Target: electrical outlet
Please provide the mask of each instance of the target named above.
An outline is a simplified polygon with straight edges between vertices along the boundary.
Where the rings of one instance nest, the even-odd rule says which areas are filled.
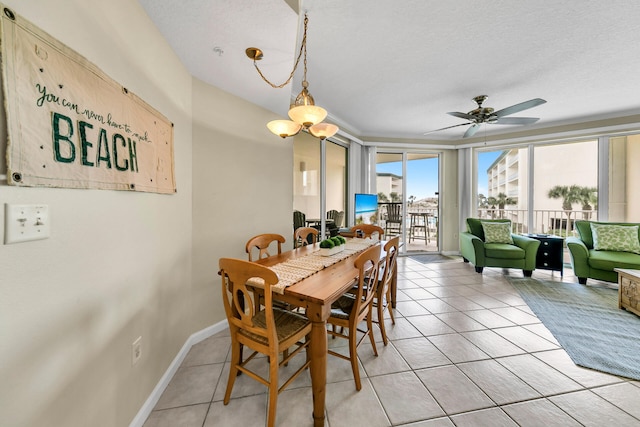
[[[139,336],[132,344],[132,366],[136,364],[140,359],[142,355],[142,336]]]

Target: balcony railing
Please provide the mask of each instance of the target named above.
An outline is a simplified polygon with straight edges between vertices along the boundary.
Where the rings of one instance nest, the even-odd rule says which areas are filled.
[[[530,227],[528,223],[528,210],[502,209],[477,209],[477,217],[483,219],[497,219],[502,218],[511,220],[514,233],[527,233],[552,234],[564,237],[573,235],[574,221],[578,219],[597,220],[597,212],[592,210],[574,210],[570,211],[558,210],[533,210],[533,223]]]

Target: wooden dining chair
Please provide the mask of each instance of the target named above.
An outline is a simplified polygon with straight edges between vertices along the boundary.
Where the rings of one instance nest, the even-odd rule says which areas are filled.
[[[313,244],[317,243],[318,239],[318,235],[319,233],[317,229],[310,227],[300,227],[295,230],[294,235],[294,248],[299,248],[297,247],[305,246],[308,244]],[[311,236],[310,241],[309,240],[309,236]]]
[[[357,256],[354,265],[358,270],[357,286],[352,291],[341,296],[331,307],[331,314],[326,322],[333,327],[326,332],[331,336],[344,338],[349,341],[349,357],[329,349],[328,354],[350,361],[357,390],[361,390],[361,384],[357,356],[357,347],[369,336],[374,353],[377,357],[377,351],[372,326],[372,309],[378,283],[381,246],[377,244],[372,246]],[[358,328],[359,324],[366,319],[366,330]],[[362,337],[358,339],[358,332],[363,333]]]
[[[272,427],[275,423],[278,394],[283,390],[301,373],[310,366],[310,360],[308,347],[310,343],[311,323],[306,317],[290,311],[283,310],[273,306],[272,292],[271,287],[277,283],[279,279],[273,271],[261,265],[239,259],[223,258],[218,261],[222,280],[222,296],[230,331],[232,352],[228,379],[223,404],[228,405],[236,377],[241,372],[258,381],[268,387],[268,407],[267,426]],[[306,362],[298,369],[279,387],[279,368],[306,348]],[[264,309],[255,310],[256,304],[250,302],[256,295],[246,286],[247,282],[253,283],[257,278],[264,282]],[[268,355],[269,371],[267,379],[246,366],[260,353]],[[241,357],[243,346],[253,350],[252,354],[243,361]],[[290,348],[296,348],[280,360],[279,354]]]
[[[282,244],[285,243],[285,239],[282,235],[270,233],[265,233],[253,237],[247,241],[245,249],[248,255],[248,260],[253,261],[271,256],[268,251],[272,243],[276,242],[277,246],[277,254],[282,254]],[[255,251],[257,248],[257,258],[252,255]]]
[[[384,229],[376,225],[370,224],[360,224],[353,226],[350,230],[356,237],[360,237],[359,235],[361,232],[363,238],[373,238],[373,234],[378,234],[378,239],[382,240],[384,236]]]
[[[376,296],[373,303],[377,311],[377,317],[376,322],[379,326],[385,347],[388,343],[384,321],[384,311],[388,310],[389,316],[393,324],[395,324],[395,320],[391,304],[391,285],[396,273],[397,265],[397,259],[399,248],[399,244],[400,236],[396,236],[387,242],[384,247],[386,254],[384,264],[381,271],[376,292]]]

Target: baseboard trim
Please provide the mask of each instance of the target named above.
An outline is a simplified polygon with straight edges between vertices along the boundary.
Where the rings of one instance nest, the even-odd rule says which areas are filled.
[[[461,255],[459,251],[442,251],[441,254],[445,256],[459,256]]]
[[[142,427],[153,410],[164,391],[187,355],[192,346],[228,328],[228,321],[224,320],[195,333],[190,336],[167,369],[162,377],[137,414],[131,422],[129,427]]]

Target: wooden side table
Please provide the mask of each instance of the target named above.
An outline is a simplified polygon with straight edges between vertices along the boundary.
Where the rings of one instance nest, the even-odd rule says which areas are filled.
[[[618,296],[618,307],[626,310],[640,316],[640,270],[614,268],[614,271],[618,272],[618,281],[619,285]]]
[[[563,277],[563,261],[564,239],[559,236],[544,234],[523,234],[523,235],[540,241],[541,243],[538,249],[536,260],[536,268],[560,272]]]

